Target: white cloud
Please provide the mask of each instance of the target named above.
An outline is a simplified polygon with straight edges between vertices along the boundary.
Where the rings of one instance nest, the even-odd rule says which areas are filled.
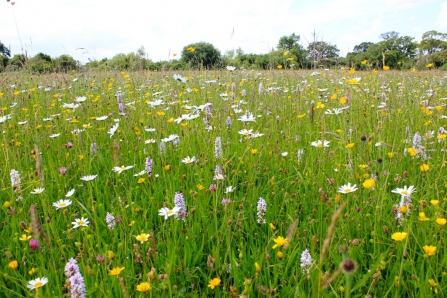
[[[447,29],[447,2],[444,2],[441,6],[441,11],[439,14],[438,18],[438,22],[440,29],[444,30]]]
[[[418,16],[420,10],[425,9],[432,15],[438,15],[440,6],[435,5],[421,6],[419,5],[441,0],[379,0],[375,2],[367,0],[330,0],[314,1],[270,0],[262,5],[256,0],[188,0],[141,1],[137,0],[118,1],[114,0],[81,0],[71,1],[49,0],[17,0],[14,10],[23,46],[31,56],[43,52],[55,57],[64,54],[68,54],[79,60],[110,58],[119,53],[128,53],[136,50],[141,46],[145,47],[148,57],[154,61],[167,60],[172,53],[180,54],[183,47],[191,43],[202,41],[211,43],[222,52],[240,47],[246,53],[266,53],[275,48],[280,37],[294,32],[301,36],[301,43],[305,46],[312,41],[312,33],[314,29],[319,38],[337,45],[344,55],[357,44],[366,41],[377,42],[381,33],[389,31],[397,31],[407,35],[417,37],[408,25],[410,16]],[[11,45],[13,54],[21,53],[20,44],[12,11],[11,5],[5,1],[0,3],[0,26],[2,30],[1,41],[7,45]],[[436,18],[421,18],[411,22],[411,26],[417,29],[417,34],[430,30],[442,30],[435,25]],[[445,2],[439,18],[438,27],[447,28],[446,6]],[[75,50],[83,47],[87,50]]]

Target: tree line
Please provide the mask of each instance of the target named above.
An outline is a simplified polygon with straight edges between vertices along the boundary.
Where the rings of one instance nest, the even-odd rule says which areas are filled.
[[[10,58],[10,50],[0,42],[0,72],[11,71],[16,71],[24,68],[34,73],[57,72],[65,72],[73,70],[125,70],[129,71],[144,70],[160,71],[165,70],[210,69],[219,69],[230,65],[238,68],[253,69],[310,69],[344,67],[351,67],[357,69],[381,69],[386,66],[392,69],[431,68],[447,70],[447,34],[432,30],[423,34],[420,42],[416,42],[414,37],[402,36],[397,32],[393,31],[381,34],[379,43],[363,42],[357,45],[344,57],[340,57],[340,51],[336,45],[316,38],[305,47],[300,42],[300,36],[294,33],[280,37],[277,46],[264,54],[244,53],[242,49],[228,51],[223,54],[210,43],[202,42],[190,44],[184,47],[180,56],[166,61],[155,62],[147,58],[144,46],[135,51],[127,54],[120,53],[110,59],[94,60],[89,59],[88,63],[82,64],[69,55],[62,55],[56,58],[52,58],[44,53],[39,53],[30,59],[25,54],[17,54]]]

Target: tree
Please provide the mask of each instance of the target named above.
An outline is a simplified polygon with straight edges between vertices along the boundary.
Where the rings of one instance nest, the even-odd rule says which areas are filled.
[[[0,55],[5,56],[11,57],[10,56],[10,51],[4,44],[0,42]]]
[[[29,59],[27,63],[27,66],[29,66],[31,71],[35,73],[41,73],[50,72],[54,70],[54,67],[53,62],[50,56],[46,54],[42,53],[38,53],[37,55]]]
[[[369,42],[363,42],[355,46],[353,50],[353,53],[365,53],[367,52],[369,47],[375,43]]]
[[[75,59],[74,61],[74,58],[68,55],[61,55],[61,56],[55,59],[54,63],[56,67],[57,70],[67,72],[73,70],[75,70],[77,67],[77,63]]]
[[[340,51],[336,46],[326,42],[322,41],[316,41],[310,43],[307,48],[308,52],[307,58],[312,60],[315,64],[325,66],[329,66],[335,64],[335,61],[339,56]]]
[[[433,30],[425,32],[422,36],[422,39],[419,45],[419,47],[425,55],[426,54],[430,55],[437,52],[442,51],[447,49],[447,33],[443,33]]]
[[[300,36],[295,34],[295,33],[290,34],[292,35],[286,36],[282,36],[279,40],[277,47],[279,49],[286,50],[284,51],[289,51],[290,54],[289,61],[294,61],[292,64],[298,63],[303,69],[307,63],[306,62],[306,51],[303,46],[299,44],[300,38]]]
[[[209,69],[219,67],[221,63],[221,54],[212,44],[203,42],[198,43],[190,44],[183,48],[182,53],[181,60],[193,68],[202,68]]]

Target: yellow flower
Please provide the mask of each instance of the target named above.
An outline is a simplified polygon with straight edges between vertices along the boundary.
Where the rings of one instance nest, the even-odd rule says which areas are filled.
[[[355,69],[354,68],[350,68],[349,73],[350,74],[354,74],[355,73]]]
[[[366,60],[361,61],[362,66],[363,65],[366,65],[368,61],[369,60],[364,59]]]
[[[329,98],[332,100],[336,100],[338,98],[338,94],[334,94]]]
[[[26,234],[22,234],[22,236],[18,239],[21,241],[28,241],[31,237],[32,236],[27,236]]]
[[[431,218],[426,217],[425,212],[420,212],[419,215],[419,221],[427,221]]]
[[[425,66],[428,68],[432,68],[434,64],[432,63],[430,63]]]
[[[132,227],[135,223],[135,221],[133,220],[127,225],[130,227]]]
[[[32,268],[28,271],[29,276],[30,275],[34,274],[36,270],[35,269],[34,267]]]
[[[210,281],[208,285],[209,288],[213,289],[218,286],[219,286],[220,282],[221,284],[221,279],[219,278],[215,278],[211,280]]]
[[[427,172],[426,171],[430,170],[430,169],[429,165],[425,164],[423,164],[420,166],[420,170],[423,172]]]
[[[355,143],[350,143],[346,145],[346,148],[349,149],[354,147],[355,145]]]
[[[319,109],[321,109],[325,107],[325,105],[321,102],[317,102],[316,108]]]
[[[150,284],[147,282],[144,282],[140,283],[140,284],[136,286],[136,290],[140,292],[148,292],[151,288]]]
[[[84,155],[79,155],[79,159],[81,162],[84,158]]]
[[[166,121],[169,123],[173,123],[175,119],[171,117],[171,118]]]
[[[288,56],[289,55],[289,51],[285,51],[287,52],[284,52],[283,56]]]
[[[404,205],[402,205],[399,209],[399,210],[402,214],[406,214],[408,211],[408,206]]]
[[[204,189],[205,187],[203,185],[199,184],[198,183],[197,188],[199,191]]]
[[[273,230],[275,230],[277,228],[271,223],[270,222],[269,227]]]
[[[149,238],[150,235],[148,234],[141,233],[140,235],[136,236],[136,240],[141,242],[142,243],[146,242]]]
[[[438,206],[440,202],[439,200],[431,200],[430,203],[434,206]]]
[[[300,119],[306,116],[306,114],[301,114],[296,117]]]
[[[438,105],[436,107],[435,105],[435,109],[438,111],[440,111],[444,108],[443,107]]]
[[[3,205],[4,206],[2,207],[9,208],[11,205],[9,201],[5,201]]]
[[[339,102],[344,105],[345,104],[347,103],[346,97],[341,97]]]
[[[281,65],[277,65],[278,70],[279,69],[282,69],[284,67]]]
[[[188,47],[190,48],[185,49],[190,52],[194,52],[195,50],[195,48],[193,47]]]
[[[109,275],[114,276],[118,276],[121,272],[121,271],[125,269],[124,267],[118,268],[120,267],[116,267],[114,268],[109,271]]]
[[[442,226],[444,226],[447,222],[447,220],[444,218],[437,218],[435,222],[439,225]]]
[[[277,256],[280,260],[284,257],[284,253],[280,251],[277,252]]]
[[[389,158],[393,158],[394,156],[394,152],[388,152],[387,154]]]
[[[391,238],[396,241],[402,241],[407,238],[408,234],[405,232],[397,232],[392,234]]]
[[[430,246],[427,245],[423,246],[423,249],[425,253],[429,256],[431,256],[435,255],[437,249],[436,246],[428,245]]]
[[[13,94],[16,95],[20,94],[22,92],[18,91],[14,91]]]
[[[252,152],[250,153],[254,155],[257,154],[257,149],[251,149],[250,151]]]
[[[164,170],[169,171],[171,170],[171,165],[167,164],[169,165],[164,166]]]
[[[139,184],[143,184],[145,182],[145,178],[139,178],[137,182]]]
[[[255,268],[257,273],[260,273],[261,272],[261,268],[259,264],[256,262],[255,263]]]
[[[407,151],[411,156],[416,156],[417,154],[417,150],[413,148],[408,148]]]
[[[1,98],[4,94],[5,93],[0,92],[0,96]]]
[[[114,252],[109,250],[107,253],[107,255],[109,259],[113,259],[115,256],[115,254],[113,253]]]
[[[384,67],[383,65],[383,70],[386,71],[390,70],[390,67],[385,65]]]
[[[438,291],[436,287],[439,285],[432,279],[429,279],[428,281],[430,285],[430,290],[433,290],[436,294]]]
[[[163,116],[167,113],[160,111],[159,111],[155,113],[159,116]]]
[[[368,168],[368,165],[364,164],[361,164],[358,166],[362,169],[364,169]]]
[[[375,180],[373,179],[366,179],[363,183],[362,185],[364,185],[362,186],[368,189],[373,188],[375,185]]]
[[[16,270],[18,267],[18,261],[16,260],[12,261],[8,264],[9,269],[10,268]]]
[[[273,241],[276,243],[272,248],[274,249],[278,247],[280,247],[287,243],[288,239],[281,236],[279,236]]]

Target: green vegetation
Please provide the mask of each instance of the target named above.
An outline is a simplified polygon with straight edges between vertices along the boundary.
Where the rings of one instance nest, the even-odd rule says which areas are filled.
[[[3,297],[82,297],[84,284],[87,297],[298,297],[431,297],[447,295],[445,225],[447,197],[446,146],[446,75],[435,70],[409,72],[373,70],[359,72],[351,69],[320,71],[248,71],[244,70],[168,72],[160,71],[119,72],[115,71],[41,74],[0,74],[1,206],[0,250],[1,256],[0,291]],[[49,61],[41,54],[38,62]]]

